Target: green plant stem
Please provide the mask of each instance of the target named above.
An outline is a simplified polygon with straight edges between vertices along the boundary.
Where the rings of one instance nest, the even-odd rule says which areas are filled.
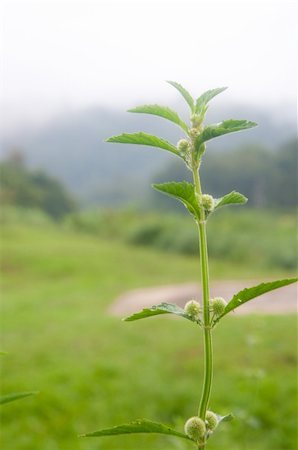
[[[198,222],[200,257],[201,276],[203,304],[203,318],[204,340],[204,377],[201,397],[198,414],[202,420],[205,420],[206,412],[208,405],[212,386],[213,366],[213,353],[209,303],[210,294],[209,293],[209,269],[208,262],[207,239],[205,213],[202,206],[200,209],[200,217]],[[195,190],[199,200],[202,194],[198,170],[194,168],[193,173],[195,188]]]
[[[201,258],[201,267],[202,287],[203,297],[204,341],[204,377],[202,394],[199,409],[199,416],[205,421],[206,411],[208,407],[212,384],[213,368],[213,355],[212,338],[210,321],[209,302],[209,278],[208,259],[207,248],[206,225],[204,222],[199,225],[200,250]]]

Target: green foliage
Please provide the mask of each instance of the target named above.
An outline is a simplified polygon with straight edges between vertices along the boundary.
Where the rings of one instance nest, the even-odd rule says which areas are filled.
[[[246,130],[258,126],[255,122],[244,120],[238,120],[230,119],[217,124],[211,125],[206,126],[196,139],[195,143],[198,150],[202,144],[214,138],[227,134]]]
[[[171,109],[167,107],[161,106],[155,104],[153,105],[145,105],[141,106],[128,110],[128,112],[150,114],[162,117],[174,123],[179,126],[187,133],[188,133],[188,126],[184,123],[186,122],[182,121],[177,113]]]
[[[210,193],[215,197],[220,197],[223,192],[228,192],[236,188],[248,198],[248,207],[256,207],[261,209],[273,207],[289,211],[297,206],[298,179],[297,174],[297,141],[293,140],[275,150],[254,145],[246,146],[240,146],[236,149],[222,152],[212,151],[206,153],[203,160],[204,168],[201,172],[201,181],[205,191]],[[152,182],[159,183],[172,179],[190,181],[190,171],[177,161],[174,160],[161,171],[155,175]],[[148,202],[152,208],[164,210],[168,209],[175,210],[175,204],[158,195],[153,191],[150,197],[148,193]]]
[[[160,303],[162,304],[155,305],[148,308],[143,309],[142,311],[138,313],[134,313],[134,314],[124,319],[126,321],[133,321],[154,316],[164,314],[168,314],[168,313],[172,314],[177,315],[184,318],[194,322],[198,322],[194,318],[185,312],[185,310],[174,304],[164,303]]]
[[[1,192],[0,196],[2,204],[14,206],[19,206],[25,208],[36,208],[44,211],[53,218],[58,219],[75,210],[75,203],[73,199],[60,182],[41,171],[31,171],[26,168],[23,163],[15,160],[12,158],[0,163],[1,185]]]
[[[265,283],[262,283],[254,287],[246,288],[235,294],[225,308],[224,312],[219,318],[219,319],[240,306],[245,303],[263,294],[271,291],[297,282],[298,278],[289,279],[277,280]]]
[[[186,182],[167,182],[169,183],[157,184],[153,184],[153,187],[157,190],[168,195],[176,198],[183,203],[188,210],[195,218],[199,217],[199,209],[198,202],[196,198],[193,184]]]
[[[183,438],[189,440],[189,437],[182,433],[178,432],[171,428],[166,425],[145,419],[140,419],[130,423],[113,427],[82,435],[81,437],[90,437],[107,436],[127,434],[138,433],[154,433],[161,434],[170,435]]]
[[[292,245],[296,235],[296,217],[295,213],[288,214],[277,211],[264,211],[253,209],[230,209],[220,208],[216,216],[211,216],[209,223],[209,254],[212,261],[220,261],[227,266],[241,267],[248,272],[253,268],[260,273],[264,272],[287,273],[295,271],[297,264],[296,248]],[[142,211],[128,209],[126,210],[88,210],[69,216],[66,221],[65,226],[69,229],[96,236],[112,241],[119,240],[137,246],[151,247],[172,254],[196,255],[198,250],[197,235],[195,228],[185,215],[167,213]],[[265,236],[260,240],[260,235]]]
[[[222,88],[217,88],[204,92],[196,101],[195,112],[200,115],[203,114],[203,116],[206,112],[209,101],[213,99],[213,98],[227,89],[227,87],[220,87]]]
[[[225,195],[219,199],[215,199],[215,206],[214,208],[215,210],[223,206],[237,204],[244,204],[247,202],[247,198],[243,195],[235,191],[233,191],[230,193]]]
[[[194,101],[192,97],[189,93],[183,86],[176,82],[172,81],[168,81],[168,83],[177,89],[183,97],[188,104],[192,112],[196,111],[195,110],[195,106]]]
[[[124,133],[118,136],[114,136],[107,139],[106,138],[106,142],[113,143],[135,144],[140,145],[150,146],[157,147],[163,149],[180,156],[177,148],[167,141],[163,139],[157,137],[143,132],[139,132],[137,133],[131,133],[133,134]]]
[[[0,396],[0,404],[4,404],[9,403],[16,400],[24,398],[30,396],[38,394],[38,392],[37,391],[33,391],[31,392],[23,392],[8,394]]]
[[[38,392],[36,391],[32,391],[28,392],[21,392],[13,393],[2,395],[0,395],[0,405],[3,404],[9,403],[16,400],[24,398],[30,396],[38,394]],[[0,356],[8,355],[7,354],[7,352],[0,351]]]
[[[179,141],[177,150],[186,163],[187,168],[191,171],[194,185],[186,182],[176,183],[171,182],[161,185],[154,185],[157,189],[181,201],[196,220],[199,234],[199,245],[202,293],[202,321],[201,325],[204,330],[204,372],[203,383],[198,412],[198,416],[194,416],[185,423],[185,432],[191,439],[195,441],[198,447],[204,450],[209,436],[205,424],[206,414],[210,401],[213,373],[213,362],[212,329],[214,324],[229,311],[254,298],[265,292],[290,284],[298,280],[298,278],[289,280],[280,280],[243,290],[234,296],[230,303],[226,307],[224,299],[220,298],[214,299],[213,316],[210,309],[209,278],[209,263],[207,247],[207,237],[206,224],[209,214],[214,208],[214,199],[210,194],[206,194],[202,191],[199,173],[202,157],[206,150],[205,142],[217,137],[234,132],[245,130],[255,127],[256,123],[251,121],[230,119],[214,125],[205,126],[203,122],[209,100],[224,90],[224,88],[208,91],[198,98],[195,108],[193,100],[185,89],[181,85],[171,82],[183,96],[189,105],[192,111],[198,113],[191,116],[192,128],[188,130],[189,140]],[[153,136],[142,133],[131,135],[125,134],[108,139],[108,142],[134,143],[157,146],[171,151],[171,144]],[[177,312],[174,305],[161,304],[142,311],[129,318],[134,320],[167,312]],[[155,106],[143,106],[132,111],[142,113],[147,112],[156,114],[179,123],[179,118],[173,111]],[[242,195],[234,191],[217,201],[218,207],[234,203],[244,203],[247,199]],[[95,433],[97,436],[106,435],[107,430]],[[135,431],[134,425],[129,427],[125,426],[125,430]],[[141,427],[141,433],[147,430]],[[177,315],[182,315],[180,310]],[[214,320],[214,316],[220,316]],[[123,427],[119,428],[123,433]]]

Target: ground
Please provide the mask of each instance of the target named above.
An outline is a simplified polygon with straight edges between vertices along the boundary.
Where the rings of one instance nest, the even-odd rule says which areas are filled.
[[[190,298],[202,302],[200,285],[195,283],[189,283],[185,284],[160,286],[150,288],[133,290],[125,293],[118,297],[107,310],[115,316],[123,316],[144,308],[163,302],[174,303],[182,307]],[[287,314],[297,312],[297,285],[293,284],[285,287],[280,290],[275,290],[261,296],[243,305],[235,311],[235,315],[242,314],[258,313],[271,314]],[[259,284],[259,281],[247,280],[243,281],[235,280],[233,281],[218,281],[211,284],[210,291],[212,297],[219,296],[224,297],[227,301],[232,298],[234,294],[245,288]]]

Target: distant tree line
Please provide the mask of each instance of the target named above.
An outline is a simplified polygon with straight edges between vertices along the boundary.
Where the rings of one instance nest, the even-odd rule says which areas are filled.
[[[30,170],[26,167],[22,153],[18,151],[12,151],[7,158],[0,163],[0,199],[2,205],[10,205],[29,208],[37,208],[44,211],[55,219],[60,219],[66,214],[75,210],[76,204],[74,200],[63,185],[59,181],[40,170]]]
[[[291,208],[297,205],[298,182],[297,171],[297,140],[291,140],[276,151],[271,151],[256,145],[230,151],[212,153],[212,150],[207,151],[203,161],[204,167],[201,176],[204,193],[210,193],[215,197],[219,197],[232,190],[236,190],[247,196],[249,200],[248,205],[255,207],[268,207]],[[153,182],[162,182],[174,180],[186,180],[191,181],[189,172],[177,161],[155,176]],[[169,199],[156,193],[151,193],[151,203],[160,208],[167,207],[175,209],[175,203]]]

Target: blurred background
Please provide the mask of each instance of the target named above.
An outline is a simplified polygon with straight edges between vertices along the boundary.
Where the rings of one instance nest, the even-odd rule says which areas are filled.
[[[0,170],[1,180],[1,349],[9,353],[1,358],[1,385],[3,393],[32,390],[40,391],[39,395],[1,407],[3,450],[188,449],[189,445],[166,437],[144,436],[83,440],[76,435],[142,417],[165,422],[182,429],[185,419],[195,414],[201,387],[203,347],[198,345],[197,330],[182,322],[161,317],[128,326],[112,315],[109,308],[130,290],[199,281],[198,246],[195,225],[180,204],[151,190],[150,183],[174,180],[189,180],[189,173],[173,155],[153,148],[106,144],[103,139],[123,132],[146,131],[175,143],[182,137],[178,127],[153,116],[128,114],[126,110],[137,105],[156,103],[172,107],[188,121],[187,104],[165,80],[179,81],[195,98],[208,89],[226,85],[230,88],[212,101],[206,117],[208,124],[231,118],[257,121],[259,128],[209,142],[201,171],[203,191],[218,197],[234,189],[248,196],[247,206],[220,211],[210,219],[209,236],[210,267],[212,280],[253,283],[295,275],[297,264],[297,150],[296,107],[297,43],[296,4],[291,1],[143,1],[6,0],[2,2],[1,128]],[[212,437],[212,449],[295,450],[297,446],[295,415],[297,403],[297,316],[280,308],[281,315],[259,314],[228,317],[215,332],[215,373],[212,409],[222,414],[233,412],[237,418]]]

